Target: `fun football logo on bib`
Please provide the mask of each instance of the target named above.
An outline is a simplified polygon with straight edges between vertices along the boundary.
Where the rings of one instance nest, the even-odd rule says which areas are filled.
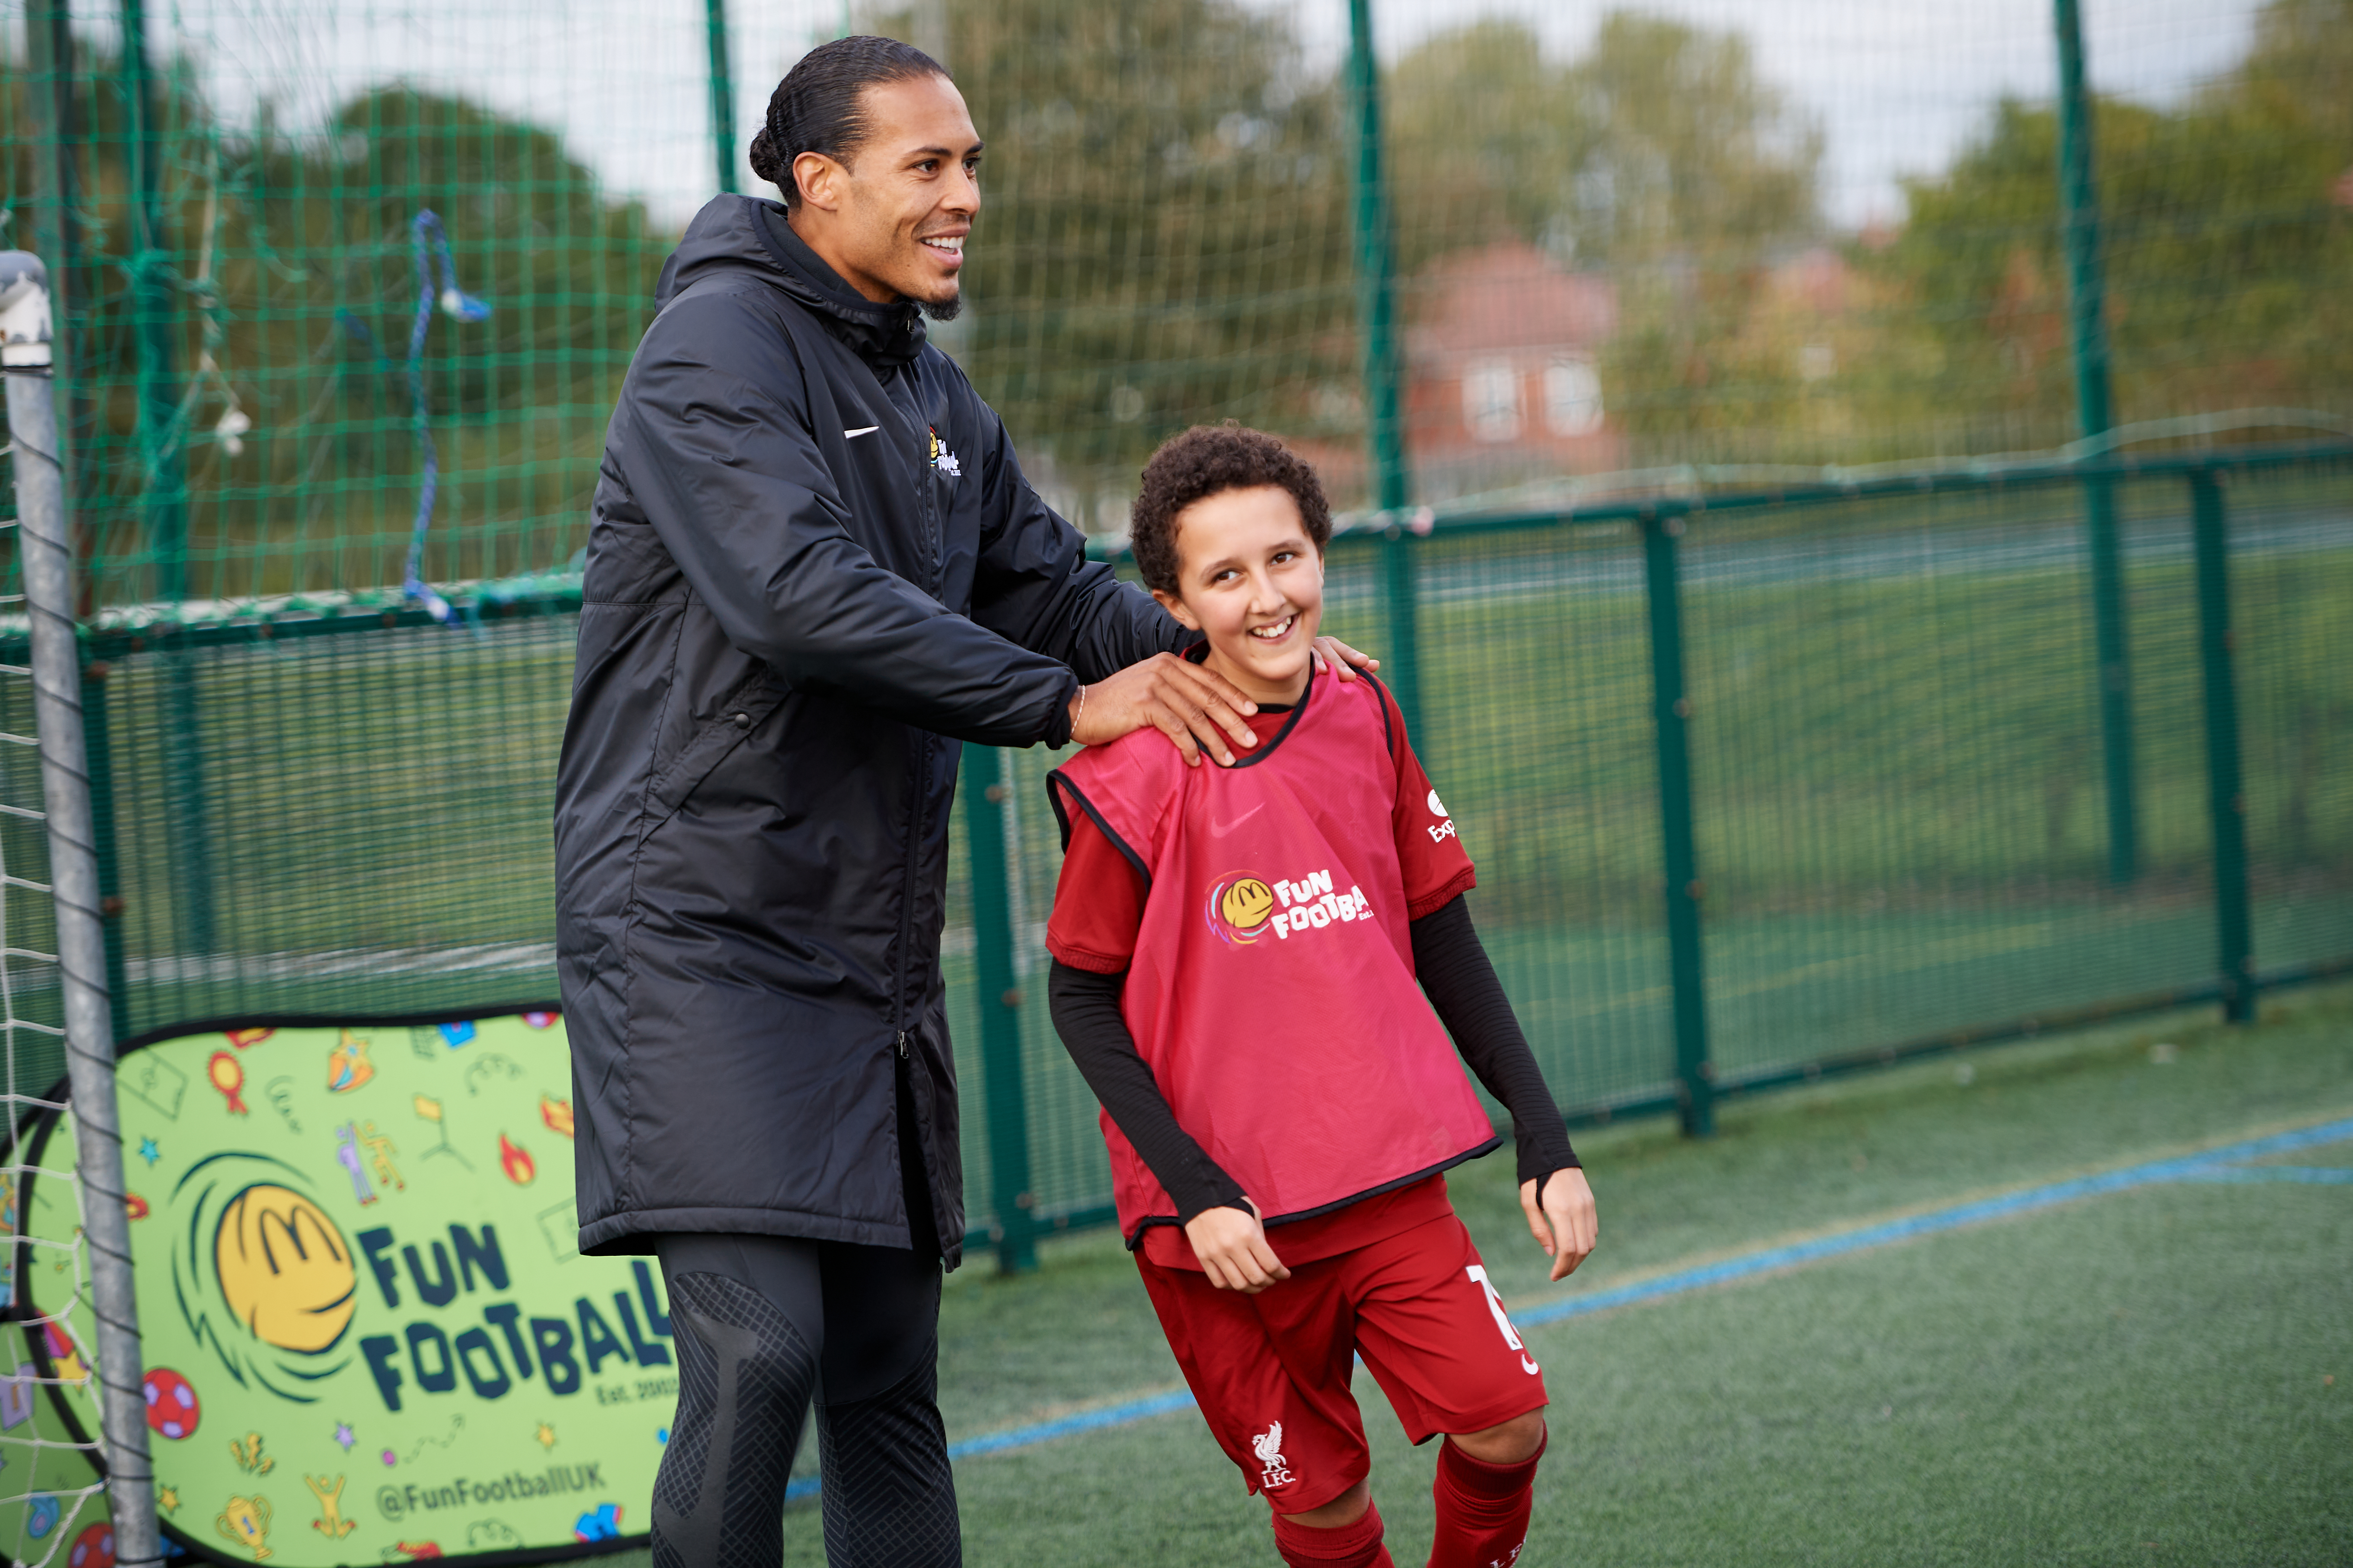
[[[1216,879],[1208,892],[1205,912],[1210,930],[1228,944],[1252,944],[1266,935],[1277,897],[1265,880],[1252,872],[1236,870]]]
[[[1372,917],[1370,900],[1355,886],[1338,893],[1332,874],[1327,868],[1297,879],[1270,882],[1251,871],[1229,872],[1212,881],[1206,902],[1205,916],[1211,931],[1229,945],[1252,945],[1270,935],[1282,940]]]

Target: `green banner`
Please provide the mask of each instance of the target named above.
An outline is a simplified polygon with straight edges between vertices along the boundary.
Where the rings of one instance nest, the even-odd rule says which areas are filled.
[[[200,1555],[291,1568],[599,1549],[645,1534],[649,1494],[676,1398],[676,1369],[660,1275],[651,1259],[584,1258],[577,1253],[568,1051],[560,1017],[537,1014],[437,1024],[256,1028],[171,1038],[126,1053],[116,1068],[158,1503],[167,1534]],[[57,1411],[78,1436],[96,1433],[96,1401],[85,1371],[94,1331],[70,1247],[81,1215],[69,1110],[37,1142],[20,1210],[27,1247],[20,1281],[23,1310],[60,1320],[29,1334],[39,1375],[58,1377]]]

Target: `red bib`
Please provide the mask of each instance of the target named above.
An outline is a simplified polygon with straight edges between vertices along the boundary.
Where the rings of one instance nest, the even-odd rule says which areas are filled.
[[[1245,1190],[1269,1222],[1302,1218],[1431,1174],[1500,1144],[1413,973],[1407,905],[1392,825],[1397,777],[1385,708],[1369,679],[1345,683],[1328,671],[1314,679],[1283,728],[1229,769],[1208,760],[1191,769],[1161,732],[1148,729],[1082,752],[1049,777],[1049,795],[1065,825],[1067,795],[1143,873],[1147,891],[1122,1005],[1126,1026],[1179,1123]],[[1132,1246],[1145,1225],[1176,1221],[1172,1200],[1107,1114],[1102,1115],[1121,1225]]]

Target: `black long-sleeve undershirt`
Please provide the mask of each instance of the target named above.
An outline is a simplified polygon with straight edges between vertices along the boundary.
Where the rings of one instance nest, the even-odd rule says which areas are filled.
[[[1472,922],[1465,900],[1459,897],[1409,925],[1417,975],[1436,1013],[1475,1076],[1513,1116],[1520,1181],[1541,1181],[1554,1170],[1579,1166],[1564,1122]],[[1134,1044],[1119,1008],[1126,973],[1102,974],[1054,963],[1049,980],[1050,1008],[1056,1030],[1087,1083],[1176,1205],[1180,1224],[1217,1205],[1248,1209],[1241,1186],[1183,1130]]]

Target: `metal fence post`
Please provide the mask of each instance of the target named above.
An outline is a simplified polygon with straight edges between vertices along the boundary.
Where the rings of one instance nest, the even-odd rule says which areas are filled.
[[[92,834],[106,944],[109,996],[128,1001],[128,991],[114,802],[111,710],[107,688],[113,670],[106,661],[93,660],[83,666],[81,686],[91,805]]]
[[[984,1105],[989,1131],[992,1231],[1001,1271],[1010,1273],[1032,1269],[1036,1262],[1034,1205],[1030,1178],[1026,1087],[1021,1060],[1021,993],[1018,984],[1010,884],[1019,868],[1011,864],[1004,814],[1010,803],[1005,752],[968,745],[964,752],[969,773],[965,795],[973,900]]]
[[[1664,893],[1671,974],[1676,1074],[1682,1126],[1687,1135],[1707,1136],[1713,1133],[1713,1071],[1708,1041],[1700,905],[1705,890],[1696,869],[1694,818],[1688,733],[1692,707],[1685,687],[1677,543],[1686,526],[1681,517],[1662,519],[1653,514],[1641,519],[1664,873]]]
[[[2229,542],[2222,471],[2200,468],[2190,477],[2199,640],[2204,699],[2212,861],[2223,1012],[2228,1023],[2246,1023],[2254,1016],[2254,968],[2240,731],[2233,666],[2234,643],[2229,595]]]
[[[2103,436],[2112,425],[2110,351],[2105,316],[2103,263],[2093,147],[2091,108],[2085,77],[2077,0],[2053,0],[2059,65],[2059,194],[2082,437]],[[2112,479],[2097,477],[2084,480],[2086,535],[2090,563],[2108,838],[2108,878],[2117,886],[2132,882],[2137,875],[2137,811],[2126,605]]]
[[[1351,209],[1368,443],[1377,508],[1395,515],[1410,503],[1410,477],[1402,430],[1402,376],[1395,320],[1393,247],[1384,171],[1377,66],[1367,0],[1350,0],[1351,46],[1348,71],[1355,117],[1356,155]],[[1391,521],[1384,557],[1388,623],[1386,645],[1377,651],[1408,731],[1424,750],[1419,700],[1418,603],[1414,577],[1417,563],[1409,531]]]
[[[717,188],[723,193],[736,193],[736,167],[733,143],[733,109],[725,0],[706,0],[706,27],[708,50],[711,126],[717,174]]]
[[[138,437],[145,488],[146,547],[154,564],[156,595],[175,609],[189,597],[187,511],[181,387],[175,368],[176,295],[172,274],[163,197],[164,133],[148,43],[143,0],[120,0],[122,93],[133,114],[134,235],[139,246],[131,267],[138,351]],[[186,654],[165,645],[165,695],[177,735],[165,762],[174,826],[171,847],[182,951],[202,955],[216,951],[212,860],[195,668]]]
[[[1398,705],[1400,718],[1416,751],[1427,763],[1432,748],[1422,727],[1419,691],[1418,584],[1415,544],[1409,530],[1393,525],[1382,547],[1388,638],[1376,651],[1381,659],[1383,676]]]
[[[117,1563],[145,1563],[163,1560],[149,1457],[141,1346],[131,1260],[120,1127],[113,1077],[114,1038],[83,726],[71,550],[64,515],[62,470],[45,332],[34,348],[12,341],[7,346],[7,405],[17,492],[20,557],[27,619],[68,1061],[96,1331],[101,1435]],[[21,252],[0,257],[0,294],[47,285],[39,262]]]

